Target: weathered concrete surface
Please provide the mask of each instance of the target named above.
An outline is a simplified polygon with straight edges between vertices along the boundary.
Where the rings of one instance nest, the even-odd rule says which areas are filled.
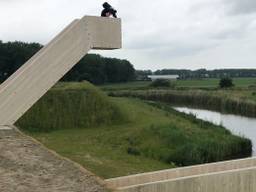
[[[159,171],[140,174],[110,179],[106,180],[107,183],[109,187],[114,188],[126,187],[129,186],[149,183],[151,182],[155,182],[185,177],[213,173],[233,170],[253,167],[256,166],[256,158],[249,158],[247,159],[235,160],[231,161],[227,161],[215,163],[199,165],[174,169],[165,170]]]
[[[85,16],[82,20],[84,21],[86,26],[88,26],[88,31],[89,31],[92,48],[93,49],[102,49],[106,50],[111,49],[120,49],[122,46],[122,40],[121,25],[121,21],[120,19],[116,19],[104,17]]]
[[[3,130],[12,130],[13,128],[6,126],[0,126],[0,131]]]
[[[49,151],[29,137],[25,136],[14,130],[0,130],[0,191],[3,192],[106,192],[103,182],[98,178],[89,172],[72,162],[60,157]]]
[[[19,69],[8,79],[4,83],[0,85],[0,125],[12,125],[35,103],[60,79],[91,49],[116,49],[121,48],[121,19],[86,16],[84,18],[75,20],[68,26],[47,45],[42,49]]]
[[[251,168],[229,171],[210,174],[180,178],[181,179],[166,180],[153,183],[149,183],[140,185],[127,187],[123,188],[120,188],[116,191],[129,192],[256,192],[256,166]]]

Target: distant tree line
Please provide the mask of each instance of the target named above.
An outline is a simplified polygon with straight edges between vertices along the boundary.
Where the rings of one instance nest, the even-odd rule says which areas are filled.
[[[242,77],[256,77],[256,69],[220,69],[212,70],[200,69],[196,70],[178,69],[164,69],[162,70],[153,71],[149,70],[140,70],[136,71],[136,79],[139,80],[148,80],[147,76],[150,75],[179,75],[180,80],[181,79],[193,79],[212,78],[222,78],[227,77],[231,78]]]
[[[82,58],[79,62],[71,71],[62,78],[62,81],[80,81],[87,80],[95,84],[114,83],[120,82],[124,82],[134,80],[135,76],[135,70],[133,66],[129,61],[113,58],[108,58],[95,54],[89,54]],[[38,51],[44,46],[37,43],[11,42],[4,43],[0,40],[0,82],[2,82],[8,78],[12,74]]]
[[[4,43],[0,40],[0,82],[4,81],[6,79],[13,73],[22,65],[33,55],[40,49],[43,47],[40,44],[36,43],[29,43],[31,44],[20,42],[10,42]]]
[[[106,58],[99,55],[93,54],[88,54],[76,65],[75,65],[71,71],[66,74],[62,80],[65,81],[80,81],[87,80],[95,84],[114,83],[131,81],[135,79],[135,70],[133,66],[129,61],[113,58]]]
[[[224,69],[208,70],[204,69],[192,70],[182,70],[168,69],[164,69],[162,70],[158,70],[153,74],[160,75],[171,75],[178,74],[181,79],[198,78],[219,78],[228,77],[232,78],[239,77],[256,77],[256,69]]]

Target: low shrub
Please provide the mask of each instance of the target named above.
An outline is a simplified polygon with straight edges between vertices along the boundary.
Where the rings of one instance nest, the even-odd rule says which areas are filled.
[[[171,85],[169,80],[161,79],[157,79],[151,83],[150,86],[153,87],[170,87]]]
[[[221,79],[219,83],[220,88],[229,88],[234,86],[233,81],[232,79],[228,77],[225,77]]]
[[[138,148],[132,147],[128,147],[127,149],[127,153],[131,155],[137,156],[140,155],[140,152]]]

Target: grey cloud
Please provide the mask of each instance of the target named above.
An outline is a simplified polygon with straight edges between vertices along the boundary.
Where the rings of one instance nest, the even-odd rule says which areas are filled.
[[[256,11],[256,1],[254,0],[224,0],[224,2],[228,5],[230,9],[229,8],[229,13],[234,15],[247,14],[255,13]]]

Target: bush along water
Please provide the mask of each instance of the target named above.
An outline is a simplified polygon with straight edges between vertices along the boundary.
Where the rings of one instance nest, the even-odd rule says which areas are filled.
[[[134,97],[143,99],[148,100],[165,102],[169,103],[173,105],[184,105],[194,107],[198,107],[217,111],[230,113],[242,115],[250,117],[256,117],[256,102],[251,101],[247,100],[229,97],[221,95],[214,95],[209,92],[198,90],[179,91],[177,90],[148,90],[146,91],[118,91],[109,93],[110,96],[125,97]]]
[[[174,110],[168,105],[156,102],[150,102],[149,104],[166,112],[166,115],[170,115],[178,121],[182,122],[182,128],[179,123],[175,122],[165,125],[156,125],[152,124],[151,126],[143,128],[140,132],[136,132],[127,139],[128,144],[127,151],[128,154],[136,156],[144,156],[171,164],[173,163],[177,166],[186,166],[204,163],[206,163],[247,157],[252,155],[252,142],[248,139],[232,135],[230,131],[221,126],[217,126],[209,122],[197,119],[195,116],[181,113]],[[151,139],[153,135],[154,140]]]

